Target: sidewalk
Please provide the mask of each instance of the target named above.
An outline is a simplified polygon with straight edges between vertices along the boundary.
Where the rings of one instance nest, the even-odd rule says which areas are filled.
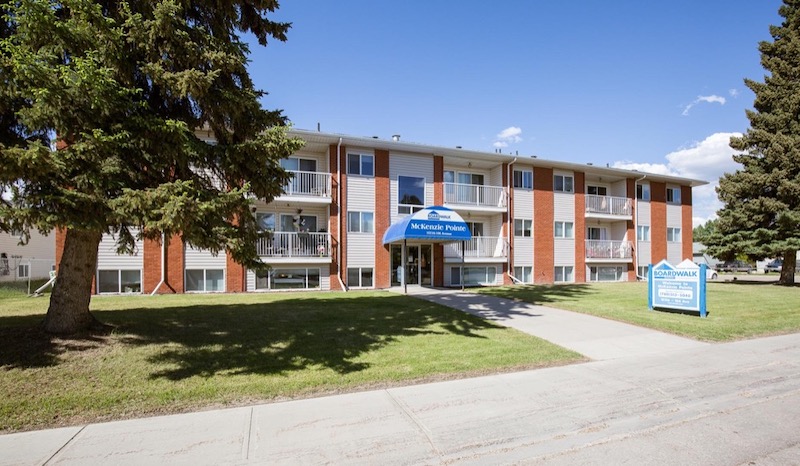
[[[432,290],[424,299],[443,300],[499,322],[565,341],[598,361],[575,365],[270,404],[23,433],[0,436],[0,465],[191,464],[566,464],[800,464],[800,334],[712,345],[668,339],[644,330],[589,316],[493,300],[482,296]],[[567,325],[569,329],[558,331],[556,325]],[[581,336],[594,343],[582,345]]]

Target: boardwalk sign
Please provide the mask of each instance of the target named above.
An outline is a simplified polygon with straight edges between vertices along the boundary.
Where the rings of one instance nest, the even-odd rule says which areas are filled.
[[[664,260],[653,266],[649,266],[648,279],[648,304],[650,309],[668,309],[692,311],[698,311],[701,317],[706,317],[706,266],[694,264],[691,260],[686,260],[675,266]]]

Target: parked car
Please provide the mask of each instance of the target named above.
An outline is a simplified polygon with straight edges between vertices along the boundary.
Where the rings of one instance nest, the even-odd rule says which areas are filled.
[[[750,273],[753,269],[752,265],[740,260],[736,260],[732,261],[727,261],[722,264],[719,268],[719,272],[739,272]]]
[[[782,269],[782,259],[775,259],[766,265],[764,268],[765,273],[773,272],[777,272],[780,273]]]
[[[716,280],[718,277],[717,271],[707,266],[706,271],[706,280]]]

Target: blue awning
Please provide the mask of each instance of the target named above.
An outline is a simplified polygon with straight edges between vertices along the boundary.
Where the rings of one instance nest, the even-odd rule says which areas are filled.
[[[405,217],[388,228],[383,237],[383,245],[404,240],[412,240],[426,242],[446,242],[468,240],[473,238],[467,225],[459,214],[449,208],[438,206],[432,206]]]

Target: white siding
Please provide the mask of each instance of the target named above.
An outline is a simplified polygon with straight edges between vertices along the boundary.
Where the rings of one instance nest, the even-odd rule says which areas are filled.
[[[308,159],[312,159],[316,161],[316,166],[317,172],[329,172],[329,159],[326,154],[322,154],[310,152],[307,152],[301,149],[299,152],[295,153],[292,157],[297,158]]]
[[[575,239],[562,239],[556,238],[554,242],[554,265],[558,266],[561,265],[574,265],[575,261]]]
[[[348,233],[347,240],[347,259],[346,263],[348,268],[359,267],[374,267],[375,259],[375,235],[366,233]]]
[[[375,208],[375,182],[374,178],[368,177],[347,177],[347,211],[366,211],[373,212]]]
[[[627,238],[627,226],[626,222],[612,222],[609,231],[611,240],[617,241],[628,240],[630,241],[634,238]]]
[[[527,237],[514,237],[514,258],[513,262],[515,266],[533,266],[533,238]]]
[[[28,273],[30,278],[46,278],[55,264],[55,234],[45,236],[35,230],[30,230],[31,238],[25,246],[19,246],[19,236],[8,233],[0,233],[0,253],[4,254],[0,260],[0,281],[18,279],[19,265],[28,264]]]
[[[682,227],[682,209],[680,205],[667,204],[666,209],[666,227],[675,227],[679,228]]]
[[[403,176],[424,177],[426,184],[424,205],[428,206],[433,205],[434,187],[434,175],[433,160],[432,156],[424,156],[395,153],[390,153],[390,209],[391,223],[395,223],[399,216],[397,212],[398,200],[398,176]]]
[[[117,254],[116,247],[116,240],[114,236],[109,234],[103,234],[98,250],[98,258],[97,269],[102,270],[128,269],[129,270],[142,269],[143,265],[143,240],[138,240],[135,242],[134,253],[131,255],[122,254],[124,255]],[[135,236],[138,232],[130,231]]]
[[[678,242],[667,242],[667,261],[674,265],[679,263],[685,258],[682,258],[682,243]]]
[[[514,218],[520,218],[533,219],[533,196],[532,191],[519,189],[514,189]]]
[[[640,241],[638,244],[638,266],[647,266],[651,261],[651,242],[647,241]]]
[[[622,197],[628,197],[627,188],[627,180],[621,180],[612,184],[608,192],[609,196]]]
[[[636,204],[637,213],[638,217],[638,224],[651,226],[651,216],[650,203],[648,202],[639,200]]]
[[[573,194],[569,194],[556,192],[554,195],[554,221],[569,221],[574,222],[575,216],[575,199]]]
[[[503,169],[502,165],[498,165],[490,170],[488,178],[486,184],[493,186],[502,186]]]
[[[226,269],[226,252],[221,252],[215,256],[209,250],[196,249],[188,245],[185,247],[184,266],[185,269]]]

